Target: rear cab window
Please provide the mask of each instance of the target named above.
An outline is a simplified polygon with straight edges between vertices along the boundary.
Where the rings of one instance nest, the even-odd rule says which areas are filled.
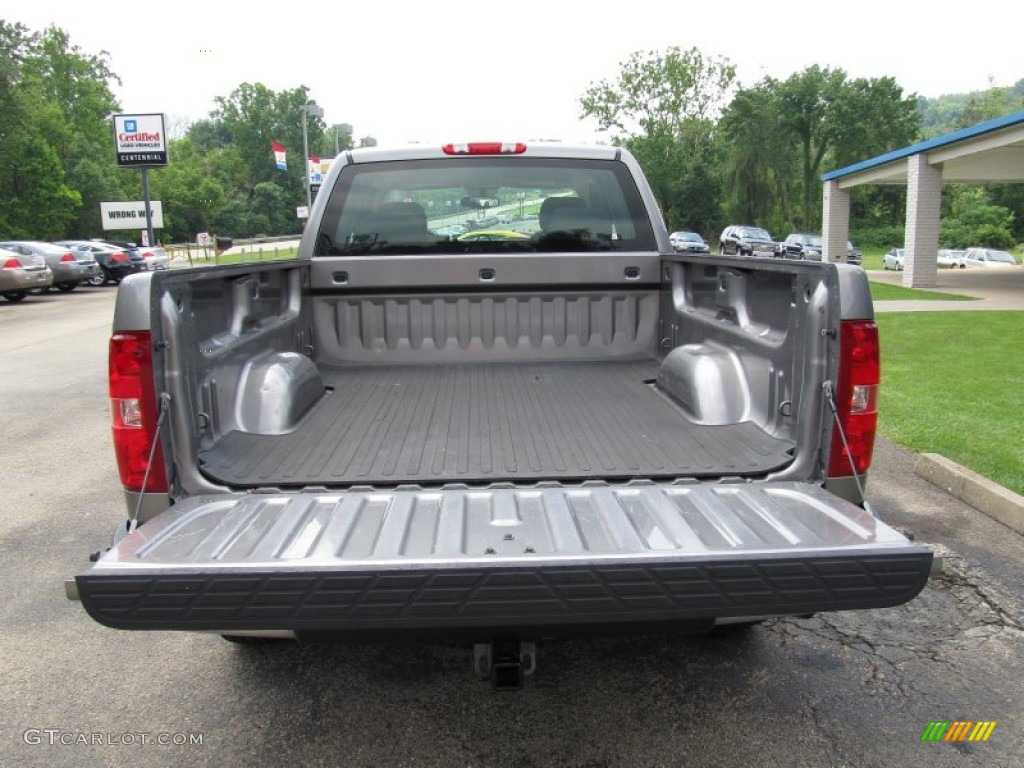
[[[343,168],[333,188],[316,239],[314,257],[400,253],[458,254],[484,252],[657,251],[655,236],[639,192],[625,164],[612,160],[503,157],[497,156],[356,163]]]

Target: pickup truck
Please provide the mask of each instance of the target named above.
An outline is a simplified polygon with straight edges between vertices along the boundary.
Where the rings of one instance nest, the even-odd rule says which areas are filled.
[[[135,274],[118,287],[109,360],[114,443],[130,517],[91,566],[66,584],[94,620],[120,630],[207,630],[231,639],[288,638],[303,641],[453,639],[473,644],[476,671],[499,687],[516,687],[535,666],[538,640],[588,633],[695,632],[772,617],[899,605],[917,596],[931,573],[932,553],[878,519],[862,496],[876,428],[879,348],[867,278],[861,269],[840,264],[685,255],[673,249],[658,205],[634,157],[621,148],[488,143],[348,151],[334,163],[313,207],[297,260]],[[505,238],[463,242],[446,232],[495,202],[531,201]]]

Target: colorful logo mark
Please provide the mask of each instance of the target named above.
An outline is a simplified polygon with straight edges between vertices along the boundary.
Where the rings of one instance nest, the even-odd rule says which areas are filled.
[[[124,130],[128,133],[134,133],[138,131],[137,121],[133,119],[125,119],[125,125]]]
[[[998,721],[931,721],[921,736],[921,742],[935,742],[939,741],[952,742],[981,742],[988,741]]]

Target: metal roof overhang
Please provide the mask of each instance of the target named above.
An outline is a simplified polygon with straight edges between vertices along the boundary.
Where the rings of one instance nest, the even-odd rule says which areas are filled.
[[[907,184],[907,157],[924,153],[929,164],[942,168],[943,183],[1024,182],[1024,110],[871,159],[824,175],[823,181],[837,180],[840,188],[845,189],[866,184]]]

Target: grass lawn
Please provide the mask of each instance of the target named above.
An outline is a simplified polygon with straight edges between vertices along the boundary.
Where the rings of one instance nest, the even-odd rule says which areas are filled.
[[[281,248],[277,249],[260,251],[248,251],[240,254],[222,255],[216,259],[218,264],[233,264],[251,262],[293,259],[297,257],[298,248]]]
[[[297,248],[279,248],[261,251],[252,251],[248,250],[244,253],[225,255],[215,257],[211,254],[208,259],[193,252],[192,261],[193,266],[205,266],[224,265],[253,262],[293,259],[297,257]],[[184,252],[178,255],[185,256]]]
[[[1020,494],[1024,494],[1024,312],[885,313],[877,316],[882,349],[882,376],[879,425],[881,434],[915,451],[939,453]]]
[[[882,270],[882,257],[889,250],[886,248],[868,248],[862,250],[862,268],[866,270]]]
[[[870,281],[870,288],[873,301],[902,300],[977,300],[973,297],[943,292],[917,289],[912,289],[885,283]]]

